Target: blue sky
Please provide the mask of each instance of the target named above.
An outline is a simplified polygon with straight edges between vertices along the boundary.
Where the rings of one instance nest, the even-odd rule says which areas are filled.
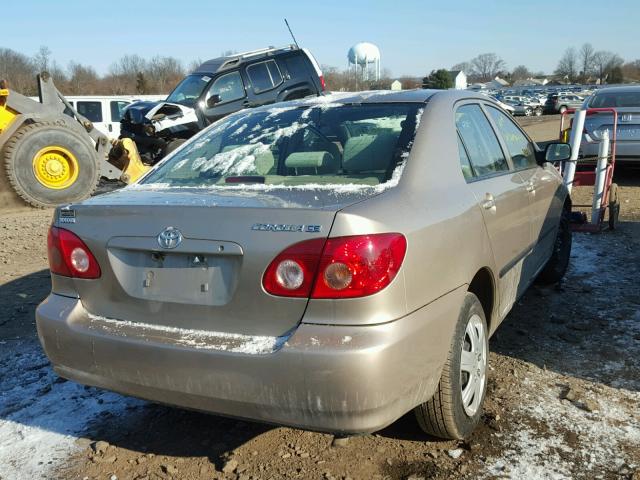
[[[284,1],[170,1],[111,0],[100,2],[84,0],[14,1],[3,3],[0,47],[11,48],[32,56],[42,44],[49,47],[58,63],[65,67],[71,60],[94,66],[99,73],[105,73],[114,61],[126,54],[175,56],[187,63],[193,60],[215,57],[227,50],[243,51],[264,46],[290,44],[290,38],[282,19],[287,17],[300,44],[311,49],[320,63],[345,68],[347,48],[359,41],[369,41],[378,45],[382,55],[382,67],[390,69],[394,77],[406,74],[422,75],[436,68],[447,67],[485,52],[495,52],[505,60],[509,69],[523,63],[534,71],[552,72],[565,47],[589,41],[597,49],[614,51],[627,60],[640,58],[640,0],[542,0],[520,1],[462,0],[440,1],[389,0],[378,2],[322,0],[318,2]]]

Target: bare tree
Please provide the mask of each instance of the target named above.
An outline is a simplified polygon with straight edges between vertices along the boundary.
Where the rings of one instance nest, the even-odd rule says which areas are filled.
[[[52,54],[51,50],[47,46],[42,45],[34,56],[33,61],[39,73],[42,72],[49,71],[51,54]]]
[[[640,59],[636,59],[638,60],[628,62],[624,64],[621,68],[622,68],[623,77],[630,80],[636,81],[640,81]]]
[[[531,72],[527,67],[523,65],[518,65],[520,66],[515,67],[511,73],[511,79],[514,81],[521,80],[525,80],[532,77],[532,73]]]
[[[36,70],[35,66],[30,58],[25,55],[6,48],[0,48],[0,79],[7,79],[10,88],[26,95],[35,95],[37,91],[35,78]]]
[[[147,61],[139,56],[135,55],[126,55],[121,58],[110,66],[109,73],[105,79],[105,82],[108,86],[108,92],[112,94],[124,94],[131,93],[136,91],[136,85],[138,74],[145,71],[147,67]]]
[[[103,90],[99,76],[93,68],[89,66],[85,66],[75,62],[70,62],[68,66],[69,77],[68,86],[65,92],[66,93],[77,95],[86,94],[100,94]]]
[[[451,68],[452,71],[462,71],[466,74],[468,75],[471,73],[472,69],[471,63],[467,61],[463,62],[461,62],[454,65]]]
[[[583,77],[587,78],[593,69],[594,57],[595,51],[593,47],[590,43],[584,43],[580,49],[579,54],[581,65],[581,73]]]
[[[504,69],[506,65],[504,61],[494,53],[483,53],[471,60],[471,73],[476,76],[477,76],[480,81],[489,81],[496,77]]]
[[[197,58],[188,63],[186,69],[188,74],[194,71],[203,63],[201,59]]]
[[[155,93],[168,93],[184,76],[184,70],[180,61],[173,57],[165,57],[155,56],[149,61],[145,72],[147,80],[151,79],[149,87]]]
[[[594,60],[595,70],[601,83],[605,83],[612,70],[616,69],[621,67],[624,61],[619,55],[609,51],[597,51],[594,55]]]
[[[578,55],[576,50],[574,47],[570,47],[565,50],[563,55],[559,61],[558,65],[555,71],[556,74],[561,76],[566,79],[570,82],[572,82],[576,79],[578,71]]]

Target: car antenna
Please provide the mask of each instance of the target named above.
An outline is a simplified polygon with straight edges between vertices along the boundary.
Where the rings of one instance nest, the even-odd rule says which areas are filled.
[[[297,41],[292,31],[286,18],[284,18],[285,23],[290,33],[295,44],[298,49],[299,47],[299,46]]]

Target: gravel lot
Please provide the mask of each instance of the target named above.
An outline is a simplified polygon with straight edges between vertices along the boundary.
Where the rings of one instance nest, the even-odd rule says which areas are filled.
[[[33,310],[50,290],[46,259],[46,232],[52,211],[24,210],[0,214],[0,401],[0,479],[60,478],[65,479],[262,479],[479,478],[552,479],[567,478],[640,479],[640,297],[637,292],[640,260],[640,173],[620,171],[622,211],[620,229],[598,235],[576,234],[569,275],[561,285],[550,288],[532,287],[519,302],[491,341],[491,375],[483,423],[466,442],[443,442],[422,435],[408,415],[378,434],[352,438],[344,445],[333,445],[331,435],[252,423],[161,406],[65,381],[54,375],[36,339]],[[538,141],[552,139],[558,130],[553,116],[523,121]]]

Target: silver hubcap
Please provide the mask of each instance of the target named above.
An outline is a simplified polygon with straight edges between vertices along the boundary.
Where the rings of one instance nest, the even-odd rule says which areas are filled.
[[[484,390],[486,381],[487,352],[486,343],[486,335],[484,323],[479,315],[473,314],[469,320],[466,327],[461,356],[460,368],[461,382],[461,390],[463,407],[466,414],[471,417],[478,411]]]

